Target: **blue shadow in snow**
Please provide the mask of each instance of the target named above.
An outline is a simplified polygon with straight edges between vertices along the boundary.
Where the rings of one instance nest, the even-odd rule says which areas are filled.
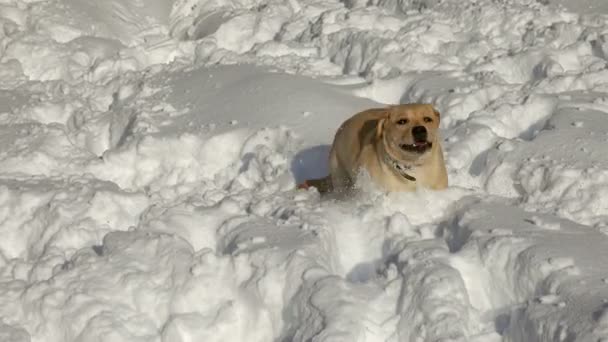
[[[328,165],[329,153],[331,149],[331,145],[318,145],[299,151],[294,157],[291,164],[291,170],[295,178],[297,184],[301,183],[305,180],[310,179],[322,178],[328,175]]]

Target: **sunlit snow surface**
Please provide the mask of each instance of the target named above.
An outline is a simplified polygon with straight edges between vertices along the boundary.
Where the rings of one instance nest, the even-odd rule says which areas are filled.
[[[462,0],[293,0],[25,1],[1,1],[0,7],[0,342],[166,341],[608,341],[608,16],[605,1]],[[438,192],[421,189],[414,193],[379,193],[363,179],[359,195],[343,200],[321,197],[314,191],[294,191],[297,181],[327,174],[327,155],[336,127],[346,118],[364,108],[417,101],[432,102],[440,112],[450,187]]]

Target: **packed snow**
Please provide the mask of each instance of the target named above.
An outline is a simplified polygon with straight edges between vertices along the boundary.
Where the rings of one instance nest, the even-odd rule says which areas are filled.
[[[147,1],[109,0],[0,0],[0,342],[155,341],[608,341],[608,6],[604,0],[328,0],[169,0]],[[363,109],[408,102],[431,102],[442,114],[441,126],[450,187],[442,192],[420,189],[413,193],[381,193],[362,178],[357,194],[347,199],[320,196],[314,189],[296,190],[298,182],[327,174],[327,156],[335,130],[343,120]]]

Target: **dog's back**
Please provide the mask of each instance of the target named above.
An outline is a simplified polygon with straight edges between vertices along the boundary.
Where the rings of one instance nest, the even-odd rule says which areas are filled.
[[[355,115],[343,123],[337,131],[334,140],[330,154],[330,170],[332,170],[331,177],[333,188],[338,189],[351,188],[359,168],[359,159],[362,152],[367,148],[374,148],[371,144],[379,122],[385,115],[386,109],[376,108],[363,111]]]
[[[357,170],[349,170],[345,165],[356,165],[360,154],[365,145],[369,143],[371,137],[375,132],[378,122],[383,116],[386,111],[385,109],[375,108],[358,113],[344,122],[338,129],[334,137],[329,159],[329,169],[333,171],[328,176],[317,179],[310,179],[297,186],[301,189],[306,189],[310,187],[315,187],[321,194],[335,190],[341,190],[352,187],[353,180],[351,174]]]

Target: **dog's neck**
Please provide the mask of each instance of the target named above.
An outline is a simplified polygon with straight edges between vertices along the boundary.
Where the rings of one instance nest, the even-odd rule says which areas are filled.
[[[408,165],[400,162],[393,158],[385,151],[383,154],[384,155],[383,159],[384,163],[385,163],[391,167],[394,171],[406,179],[410,181],[415,182],[416,178],[407,173],[413,169],[413,165]]]
[[[385,163],[387,165],[398,174],[404,178],[410,181],[415,182],[417,179],[408,173],[413,170],[416,165],[412,163],[413,164],[404,163],[394,158],[388,153],[386,145],[385,137],[382,135],[382,141],[380,148],[379,154],[382,158],[381,162]]]

